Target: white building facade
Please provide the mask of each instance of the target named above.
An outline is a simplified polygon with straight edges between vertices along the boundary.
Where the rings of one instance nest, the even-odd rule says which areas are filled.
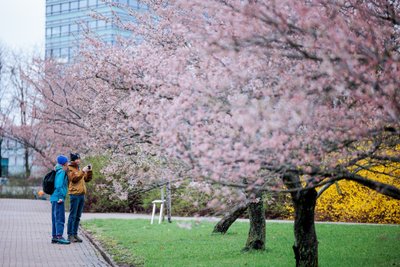
[[[1,155],[2,175],[3,177],[16,176],[21,176],[25,174],[25,165],[24,156],[25,152],[24,148],[21,144],[14,140],[7,138],[3,138],[1,145]],[[32,167],[32,157],[29,157],[29,166]]]

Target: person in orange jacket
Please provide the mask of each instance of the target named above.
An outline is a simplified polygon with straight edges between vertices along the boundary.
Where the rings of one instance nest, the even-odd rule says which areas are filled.
[[[70,212],[68,220],[68,229],[67,227],[68,240],[72,242],[82,242],[82,239],[78,235],[78,231],[80,220],[82,213],[84,205],[86,190],[86,182],[90,182],[92,178],[92,169],[90,165],[86,166],[81,170],[79,165],[81,160],[79,153],[70,153],[70,161],[67,172],[68,178],[68,190],[70,198]]]

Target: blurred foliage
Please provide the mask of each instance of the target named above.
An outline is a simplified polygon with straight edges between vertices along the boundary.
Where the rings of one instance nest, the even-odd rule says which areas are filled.
[[[14,177],[16,176],[10,176],[7,185],[12,186],[41,186],[43,177],[37,178],[27,178],[20,176]]]
[[[7,198],[30,199],[34,199],[40,189],[41,191],[42,178],[29,178],[29,179],[22,177],[17,176],[17,177],[13,176],[8,179],[6,183],[0,186],[0,198]]]
[[[400,224],[400,201],[394,199],[383,195],[377,192],[351,181],[338,181],[337,186],[333,185],[325,191],[317,201],[316,212],[316,216],[318,220],[371,223],[389,223]],[[361,170],[357,174],[370,179],[400,187],[400,163],[394,163],[386,166],[381,165],[373,167],[369,170]],[[390,176],[383,173],[390,173]]]
[[[90,182],[86,183],[87,191],[85,202],[84,210],[91,212],[128,212],[128,205],[127,201],[114,197],[114,189],[113,185],[111,181],[106,179],[106,177],[101,173],[101,169],[108,164],[109,159],[105,156],[96,156],[94,157],[87,157],[83,160],[81,165],[84,166],[88,164],[92,164],[93,174],[93,178]]]
[[[265,211],[266,220],[267,219],[285,219],[289,218],[291,214],[287,207],[291,202],[290,195],[281,193],[282,194],[273,194],[269,193],[264,195]]]
[[[369,223],[394,224],[400,224],[400,201],[386,196],[352,181],[342,180],[330,186],[318,199],[315,212],[316,216],[316,220],[321,221],[346,222]],[[392,185],[400,189],[400,163],[393,163],[386,166],[380,165],[372,167],[368,170],[360,170],[358,174],[369,179]],[[286,207],[290,214],[289,219],[293,219],[293,214],[294,210],[292,205],[288,203]]]
[[[121,185],[125,193],[125,197],[121,198],[116,194],[112,179],[107,179],[101,171],[102,167],[107,166],[109,159],[105,156],[97,156],[95,157],[88,157],[83,160],[82,167],[91,163],[93,168],[93,177],[92,181],[86,184],[87,188],[87,193],[85,203],[85,211],[90,212],[119,212],[142,213],[151,213],[152,209],[152,200],[161,199],[161,190],[163,190],[164,198],[166,198],[166,187],[153,189],[149,191],[137,193],[143,188],[130,188],[127,183]],[[211,196],[192,187],[187,183],[181,183],[179,187],[171,185],[172,212],[173,216],[201,216],[220,215],[214,210],[208,207],[208,203],[212,200]],[[288,216],[288,211],[286,208],[286,202],[291,200],[285,195],[270,195],[265,196],[266,212],[266,219],[284,218]],[[121,182],[125,179],[115,179]],[[247,213],[242,216],[247,218]]]
[[[173,215],[184,216],[193,216],[195,215],[202,216],[210,214],[210,210],[211,209],[207,208],[207,203],[211,200],[209,195],[198,191],[191,187],[186,183],[182,183],[179,187],[171,186],[171,211]],[[152,190],[143,195],[143,206],[146,211],[151,211],[152,205],[152,201],[156,199],[161,199],[161,190],[163,190],[165,199],[166,197],[166,192],[165,187]]]

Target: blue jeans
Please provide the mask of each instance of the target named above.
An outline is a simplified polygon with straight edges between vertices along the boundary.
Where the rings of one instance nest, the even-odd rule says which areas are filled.
[[[54,237],[58,236],[62,236],[64,231],[65,217],[65,213],[64,202],[60,203],[55,202],[57,201],[53,201],[51,202],[52,208],[52,236]]]
[[[68,236],[75,235],[77,235],[79,225],[81,216],[83,210],[84,202],[84,195],[70,195],[70,212],[68,220],[68,225],[67,232]]]

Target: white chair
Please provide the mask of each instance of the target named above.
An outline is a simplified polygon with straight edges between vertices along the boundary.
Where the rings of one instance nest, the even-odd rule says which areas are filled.
[[[156,210],[156,204],[160,203],[160,207],[159,224],[160,224],[162,220],[163,211],[164,205],[165,200],[155,200],[151,202],[153,203],[153,205],[151,221],[151,224],[153,224],[155,214]]]

